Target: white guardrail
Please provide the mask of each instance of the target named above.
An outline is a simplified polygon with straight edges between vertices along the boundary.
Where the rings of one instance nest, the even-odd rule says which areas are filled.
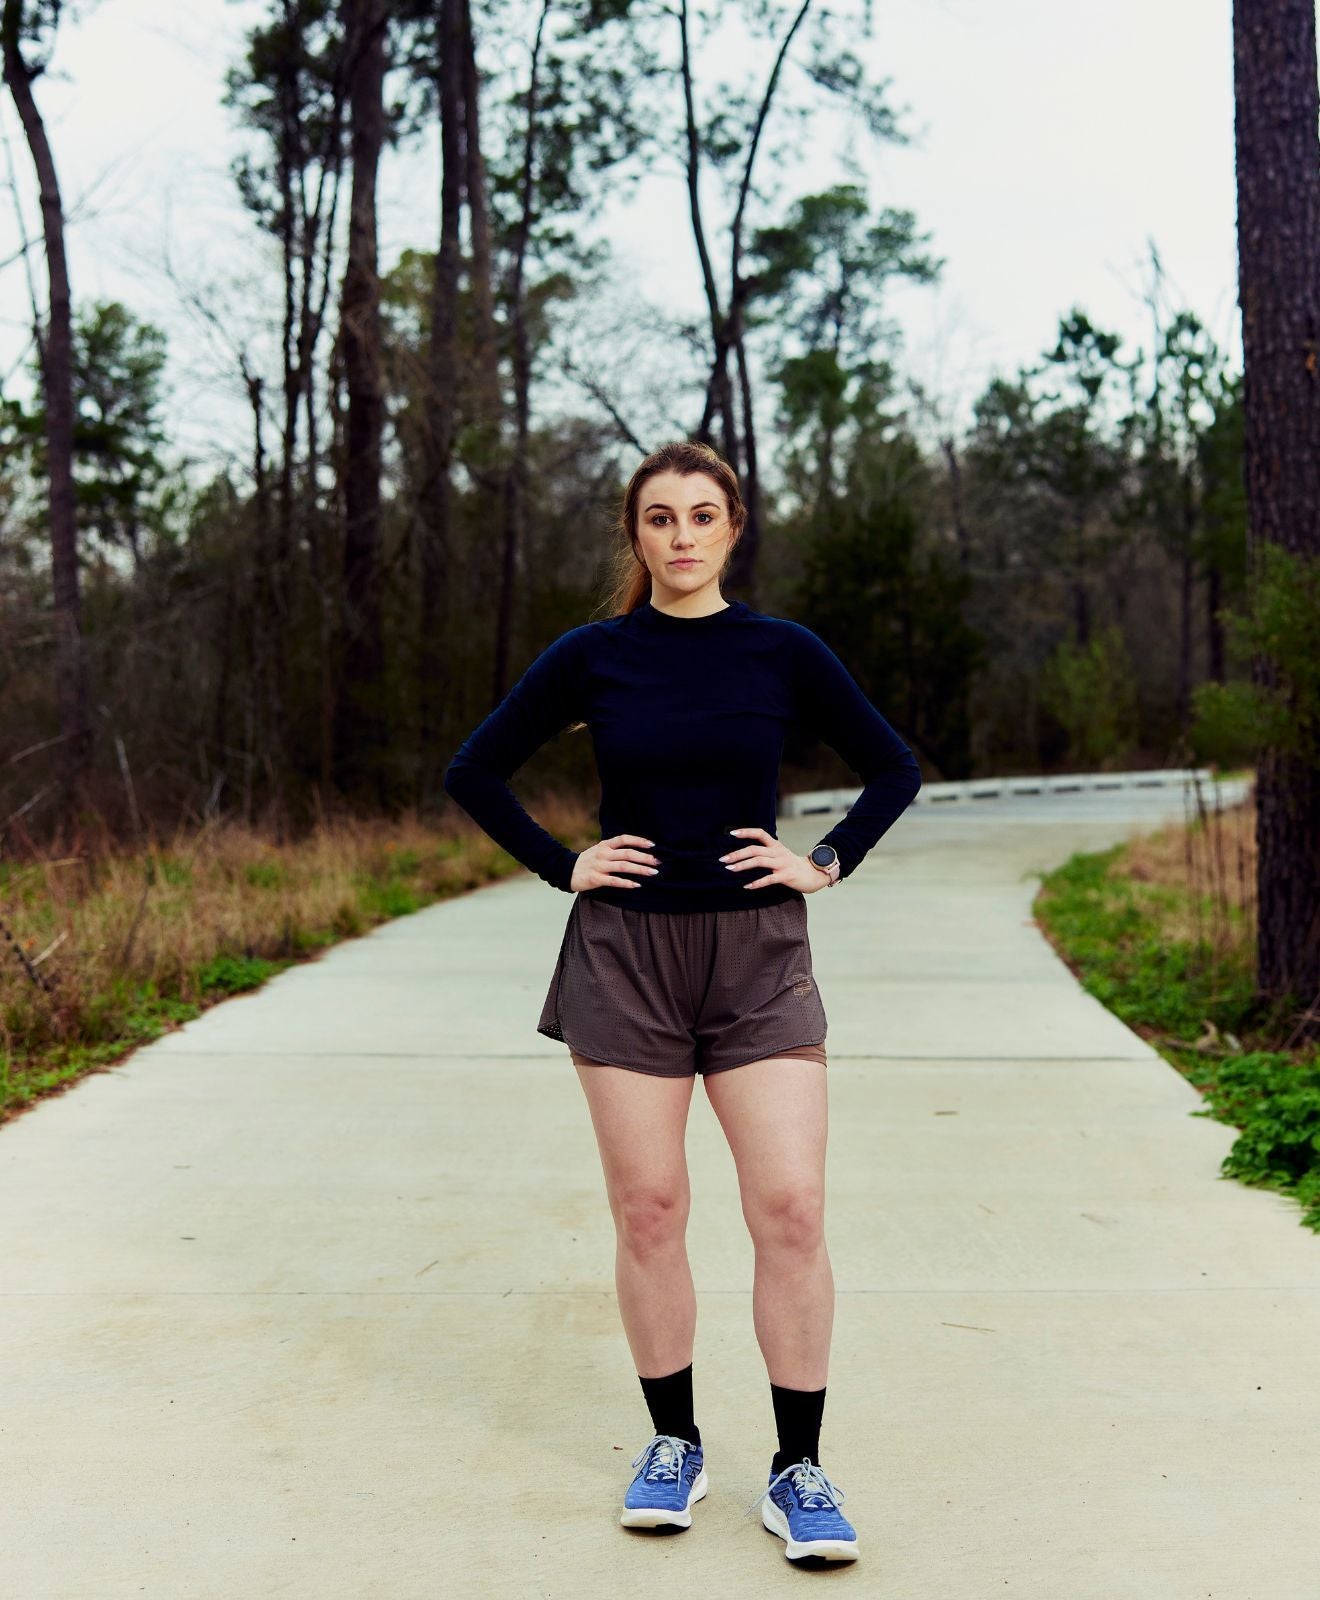
[[[913,804],[925,804],[994,798],[1018,794],[1052,794],[1066,792],[1185,786],[1198,779],[1207,786],[1219,785],[1235,794],[1244,793],[1251,778],[1224,779],[1207,769],[1152,769],[1143,771],[1021,776],[923,784]],[[781,798],[779,815],[788,817],[827,812],[846,812],[860,796],[861,787],[855,787],[793,793]]]

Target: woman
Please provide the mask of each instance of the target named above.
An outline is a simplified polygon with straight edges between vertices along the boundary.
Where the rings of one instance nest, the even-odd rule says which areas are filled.
[[[621,1317],[655,1433],[637,1458],[620,1521],[627,1527],[691,1526],[691,1506],[708,1488],[693,1400],[692,1366],[696,1303],[685,1243],[689,1198],[685,1126],[697,1072],[730,1144],[755,1255],[753,1322],[768,1371],[778,1443],[761,1503],[763,1524],[784,1539],[787,1558],[856,1559],[856,1534],[818,1457],[835,1292],[823,1231],[826,1100],[825,1014],[813,977],[804,897],[845,879],[913,799],[922,781],[913,753],[867,699],[834,653],[809,629],[724,600],[719,585],[746,522],[735,474],[712,448],[678,441],[643,459],[627,487],[620,516],[613,615],[570,630],[548,647],[453,757],[445,790],[507,851],[550,884],[575,896],[537,1031],[567,1044],[589,1105],[617,1234],[616,1283]],[[537,748],[569,723],[590,727],[601,784],[601,841],[576,854],[537,825],[505,782]],[[797,855],[775,837],[777,776],[785,729],[801,722],[840,753],[866,785],[850,810],[807,855]]]

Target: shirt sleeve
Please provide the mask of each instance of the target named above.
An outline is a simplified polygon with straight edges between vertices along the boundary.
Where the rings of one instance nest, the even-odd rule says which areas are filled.
[[[577,854],[539,825],[525,810],[506,781],[535,751],[571,722],[583,720],[582,627],[563,634],[534,660],[504,698],[457,750],[444,774],[444,790],[510,855],[551,885],[568,893]]]
[[[836,751],[864,783],[862,791],[845,816],[817,842],[832,845],[838,854],[841,877],[847,877],[914,799],[921,786],[920,768],[911,749],[870,701],[835,652],[811,630],[795,622],[796,699],[798,720],[812,733]]]

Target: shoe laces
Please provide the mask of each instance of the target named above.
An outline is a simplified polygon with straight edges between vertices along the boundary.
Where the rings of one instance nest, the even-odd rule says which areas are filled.
[[[631,1464],[634,1469],[641,1467],[645,1461],[644,1480],[650,1482],[678,1479],[685,1455],[692,1447],[691,1442],[675,1436],[656,1434]]]
[[[776,1475],[745,1510],[750,1515],[767,1495],[785,1478],[791,1479],[803,1510],[823,1510],[829,1506],[840,1507],[846,1498],[844,1492],[831,1482],[821,1467],[804,1457],[801,1462],[791,1464]]]

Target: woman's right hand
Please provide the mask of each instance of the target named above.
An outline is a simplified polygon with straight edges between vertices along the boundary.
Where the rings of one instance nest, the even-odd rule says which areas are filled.
[[[575,892],[607,886],[626,887],[641,887],[635,878],[612,875],[625,871],[652,874],[658,869],[658,859],[647,852],[654,842],[637,835],[621,834],[603,840],[579,853],[571,874],[570,889]]]

